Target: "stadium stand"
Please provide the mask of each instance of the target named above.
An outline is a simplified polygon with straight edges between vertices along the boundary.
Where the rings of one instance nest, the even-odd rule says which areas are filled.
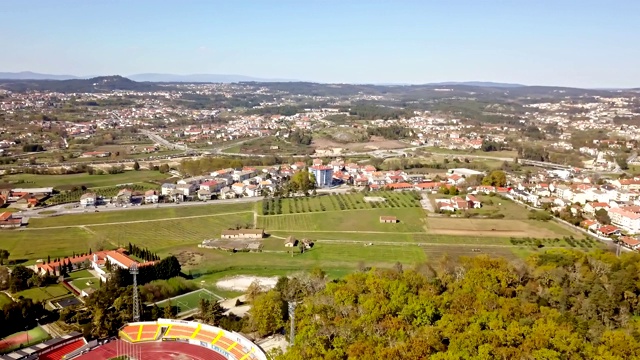
[[[228,359],[243,360],[265,360],[266,356],[262,350],[243,336],[237,333],[228,331],[212,326],[196,322],[165,319],[158,319],[158,322],[140,322],[127,324],[120,331],[121,339],[131,343],[136,343],[154,341],[182,341],[194,345],[198,345],[212,350],[224,356]]]
[[[39,360],[60,360],[65,359],[65,355],[69,354],[82,347],[86,344],[84,339],[80,339],[73,342],[67,344],[61,347],[55,349],[49,352],[47,352],[39,356]]]
[[[53,359],[58,360],[64,359],[64,356],[84,346],[87,343],[80,333],[76,332],[72,332],[72,333],[53,339],[22,349],[6,354],[0,356],[0,360],[38,360],[36,359],[51,360]]]

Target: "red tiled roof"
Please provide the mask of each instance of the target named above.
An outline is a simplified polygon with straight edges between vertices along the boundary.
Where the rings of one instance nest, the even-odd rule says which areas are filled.
[[[604,225],[599,228],[598,231],[604,234],[610,234],[614,232],[619,230],[618,228],[612,225]]]
[[[4,212],[0,214],[0,221],[6,221],[10,219],[12,215],[12,213],[10,212]]]
[[[394,184],[389,184],[385,186],[392,189],[399,189],[410,188],[414,187],[410,184],[408,183],[392,183]]]
[[[626,244],[632,247],[639,245],[640,245],[640,241],[634,238],[627,236],[625,236],[620,238],[620,240]]]

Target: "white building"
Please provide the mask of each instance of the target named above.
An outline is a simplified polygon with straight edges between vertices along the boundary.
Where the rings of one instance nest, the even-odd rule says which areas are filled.
[[[630,233],[640,233],[640,214],[638,214],[618,208],[612,208],[607,211],[612,224]]]
[[[310,172],[314,175],[317,187],[321,188],[326,187],[331,187],[333,180],[333,168],[330,166],[317,165],[310,168]]]
[[[80,198],[80,203],[81,205],[86,207],[91,206],[95,206],[96,204],[97,197],[95,193],[84,193]]]

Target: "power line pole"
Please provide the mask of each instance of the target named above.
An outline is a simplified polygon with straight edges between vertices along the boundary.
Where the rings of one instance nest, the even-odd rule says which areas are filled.
[[[140,320],[140,307],[138,294],[137,283],[137,275],[139,272],[138,268],[138,264],[134,262],[130,267],[130,273],[133,277],[133,321],[136,322]]]

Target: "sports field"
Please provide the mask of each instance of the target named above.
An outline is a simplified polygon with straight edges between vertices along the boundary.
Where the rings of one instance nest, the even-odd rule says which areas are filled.
[[[36,288],[32,288],[13,294],[14,297],[17,298],[21,296],[25,298],[29,298],[35,301],[45,301],[57,298],[60,298],[70,294],[70,293],[64,286],[59,284],[55,284],[44,287]]]
[[[38,326],[34,328],[27,331],[18,332],[0,340],[0,354],[6,353],[45,341],[51,338],[51,337],[42,327]]]
[[[200,300],[204,299],[212,301],[217,301],[223,298],[210,291],[206,289],[199,289],[188,293],[178,296],[155,303],[157,305],[160,307],[164,307],[169,305],[178,307],[178,314],[180,314],[188,312],[198,308]]]

